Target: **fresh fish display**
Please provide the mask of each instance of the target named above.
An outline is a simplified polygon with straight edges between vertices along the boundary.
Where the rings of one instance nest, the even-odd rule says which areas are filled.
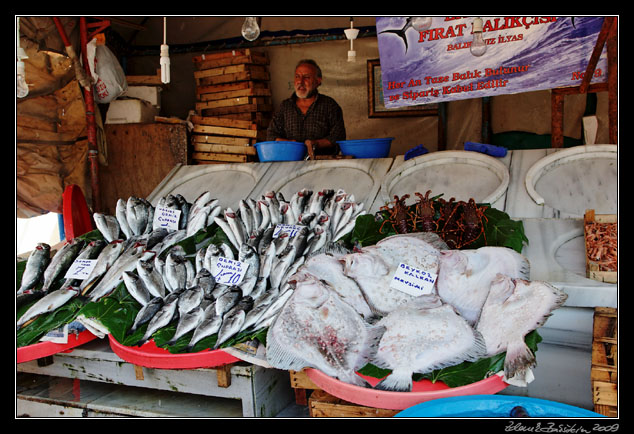
[[[384,328],[368,325],[358,313],[338,296],[326,282],[315,278],[311,278],[297,282],[292,294],[269,328],[267,336],[267,361],[272,367],[288,370],[301,370],[307,367],[317,368],[328,375],[350,384],[365,386],[365,381],[355,372],[373,358]]]
[[[51,292],[46,295],[33,304],[17,321],[16,325],[18,330],[31,320],[42,314],[51,312],[62,306],[72,298],[78,295],[80,288],[67,286]]]
[[[493,280],[487,297],[481,312],[476,328],[482,335],[486,344],[486,352],[488,357],[506,351],[506,356],[504,364],[504,371],[506,379],[515,378],[524,379],[529,368],[535,365],[535,357],[531,350],[526,346],[524,338],[531,331],[543,325],[554,310],[563,305],[568,297],[563,291],[546,282],[513,278],[503,274],[497,274]]]
[[[167,256],[165,263],[164,275],[164,279],[166,286],[169,291],[175,291],[185,289],[187,281],[187,277],[186,258],[177,252],[170,252]]]
[[[380,241],[375,245],[362,248],[360,251],[351,253],[341,258],[344,263],[344,274],[357,282],[373,312],[384,316],[400,306],[414,304],[420,307],[430,307],[438,302],[435,292],[428,295],[414,296],[391,287],[394,274],[401,263],[437,275],[440,261],[440,251],[425,239],[437,236],[430,233],[425,235],[417,234],[406,234],[390,236]]]
[[[119,257],[128,244],[123,240],[114,240],[104,247],[97,258],[97,262],[88,277],[81,282],[80,287],[82,295],[85,295],[90,289],[108,270]]]
[[[200,305],[204,297],[204,293],[201,287],[196,286],[181,290],[178,300],[178,312],[180,316],[182,316],[191,311]]]
[[[501,247],[487,246],[472,250],[447,250],[442,252],[440,256],[440,268],[438,273],[437,286],[438,294],[444,302],[452,305],[472,325],[476,324],[482,307],[488,294],[491,283],[498,273],[514,278],[529,279],[530,265],[524,256],[509,248]]]
[[[79,259],[96,259],[107,244],[107,242],[103,240],[94,240],[85,245],[79,253],[75,259],[75,261]],[[67,278],[61,286],[80,286],[83,280],[77,279]]]
[[[101,213],[93,213],[93,219],[97,228],[103,236],[107,242],[112,242],[113,240],[120,239],[120,235],[121,231],[119,223],[116,217],[109,215]]]
[[[222,316],[216,314],[215,302],[205,308],[203,320],[196,328],[186,349],[187,352],[191,352],[192,348],[201,340],[207,337],[218,333],[222,322]]]
[[[144,199],[130,196],[126,204],[126,215],[127,221],[133,235],[141,235],[145,233],[148,228],[149,223],[153,214],[153,207]]]
[[[123,232],[126,239],[130,239],[134,235],[128,223],[127,218],[127,202],[121,198],[118,200],[116,205],[115,216],[119,224],[121,232]]]
[[[247,314],[253,307],[253,299],[249,296],[245,296],[240,299],[236,305],[229,310],[223,317],[222,323],[218,332],[218,337],[214,348],[218,348],[241,330]]]
[[[139,259],[136,265],[137,274],[152,297],[164,297],[166,294],[166,289],[162,274],[156,266],[156,257],[148,257]]]
[[[75,238],[62,246],[55,254],[51,260],[50,264],[46,268],[43,274],[43,284],[42,291],[48,292],[53,284],[66,273],[78,255],[85,244],[85,241],[79,238]]]
[[[485,356],[485,345],[481,336],[450,305],[446,304],[435,308],[423,309],[404,307],[397,309],[381,319],[377,324],[385,327],[385,331],[380,340],[377,351],[372,363],[381,368],[391,369],[392,373],[378,383],[375,388],[383,390],[400,391],[412,391],[412,373],[426,373],[467,361],[475,361]]]
[[[25,291],[33,289],[42,280],[44,272],[49,264],[50,262],[50,245],[43,243],[38,243],[27,259],[26,265],[22,276],[20,288],[17,290],[17,294],[21,294]]]
[[[243,296],[249,296],[255,287],[260,273],[260,258],[255,248],[246,243],[242,243],[238,256],[238,261],[248,264],[245,275],[239,285],[242,292]]]

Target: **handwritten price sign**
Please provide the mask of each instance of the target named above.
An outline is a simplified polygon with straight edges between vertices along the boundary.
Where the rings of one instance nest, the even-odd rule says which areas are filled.
[[[281,224],[277,224],[273,234],[273,238],[277,238],[285,234],[290,238],[294,237],[301,229],[306,226],[301,225]]]
[[[75,279],[84,280],[89,276],[93,269],[97,261],[96,259],[83,259],[79,258],[74,261],[69,268],[64,277],[67,279]]]
[[[403,263],[400,263],[394,275],[390,284],[390,287],[401,291],[413,296],[418,296],[432,294],[437,276],[437,274],[422,270],[416,268]]]
[[[211,267],[211,272],[217,283],[228,285],[238,285],[243,279],[248,268],[249,264],[223,257],[218,257],[216,262]]]
[[[153,228],[165,228],[169,230],[178,230],[181,211],[176,209],[157,206],[154,213]]]

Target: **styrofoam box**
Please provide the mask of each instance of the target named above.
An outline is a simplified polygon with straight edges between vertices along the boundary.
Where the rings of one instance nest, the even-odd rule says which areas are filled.
[[[154,117],[159,114],[159,109],[148,102],[138,99],[118,99],[110,102],[106,117],[106,124],[144,123],[154,122]]]
[[[128,86],[127,90],[121,96],[126,97],[140,99],[146,101],[155,106],[160,107],[161,105],[161,88],[157,86]]]

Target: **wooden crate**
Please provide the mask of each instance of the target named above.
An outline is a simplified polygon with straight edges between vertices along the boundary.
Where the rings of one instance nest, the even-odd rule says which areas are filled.
[[[230,162],[244,162],[257,161],[257,152],[253,145],[266,139],[266,131],[273,109],[269,84],[270,77],[267,68],[269,61],[265,53],[255,52],[249,49],[240,49],[192,57],[195,68],[194,77],[197,85],[195,111],[197,115],[190,118],[194,128],[191,135],[192,149],[192,159],[199,164]]]
[[[348,402],[329,394],[321,389],[308,377],[304,371],[290,371],[290,383],[295,392],[296,403],[300,405],[307,405],[309,409],[309,413],[310,417],[392,417],[400,410],[383,409],[368,407]]]
[[[591,279],[602,282],[611,283],[617,283],[618,279],[618,271],[611,271],[601,270],[598,264],[589,258],[586,235],[588,235],[586,231],[589,224],[597,223],[599,224],[617,224],[617,215],[613,214],[595,214],[595,210],[587,210],[584,216],[584,243],[586,243],[585,251],[586,271],[586,276]]]
[[[593,332],[591,378],[593,394],[594,411],[609,417],[618,417],[618,345],[617,341],[618,315],[617,308],[596,307],[594,315]]]

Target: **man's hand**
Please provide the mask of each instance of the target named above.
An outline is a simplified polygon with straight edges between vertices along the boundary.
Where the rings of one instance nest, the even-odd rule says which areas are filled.
[[[309,159],[314,160],[315,156],[315,153],[316,141],[312,140],[306,140],[305,143],[307,150],[309,158]]]

